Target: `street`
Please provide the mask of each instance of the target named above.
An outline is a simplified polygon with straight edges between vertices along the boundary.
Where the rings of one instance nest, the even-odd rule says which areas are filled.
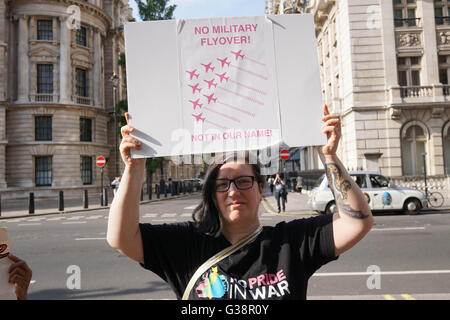
[[[108,211],[104,209],[77,213],[16,218],[0,220],[0,226],[8,227],[11,237],[13,253],[26,261],[33,270],[33,276],[28,299],[175,299],[174,295],[167,284],[152,273],[110,248],[106,241]],[[308,299],[398,299],[450,299],[450,211],[428,211],[416,216],[397,214],[388,214],[375,215],[375,224],[372,230],[360,243],[333,262],[319,269],[309,282]],[[192,210],[200,200],[199,194],[182,198],[149,203],[141,206],[141,221],[155,224],[185,221],[191,219]],[[312,216],[307,214],[276,216],[264,201],[260,208],[260,217],[263,225],[274,225],[281,221]]]

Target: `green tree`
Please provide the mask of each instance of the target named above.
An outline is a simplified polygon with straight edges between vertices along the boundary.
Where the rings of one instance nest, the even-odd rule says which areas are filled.
[[[139,0],[135,0],[138,7],[139,13],[140,18],[144,21],[163,20],[168,20],[173,18],[173,14],[176,7],[176,5],[172,5],[168,6],[169,0],[144,0],[146,1]]]

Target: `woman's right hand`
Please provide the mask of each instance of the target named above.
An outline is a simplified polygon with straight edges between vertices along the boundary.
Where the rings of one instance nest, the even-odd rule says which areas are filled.
[[[135,129],[129,125],[129,116],[128,111],[125,115],[127,125],[123,126],[121,129],[122,140],[119,148],[123,162],[124,162],[126,167],[131,168],[141,165],[145,165],[145,158],[133,159],[131,156],[131,149],[141,150],[142,146],[140,141],[130,135]]]

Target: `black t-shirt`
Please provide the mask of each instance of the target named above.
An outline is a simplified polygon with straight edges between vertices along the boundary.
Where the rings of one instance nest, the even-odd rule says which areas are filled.
[[[336,259],[334,245],[332,227],[332,215],[326,215],[311,218],[282,222],[273,227],[266,226],[255,240],[213,266],[197,280],[188,299],[204,300],[215,299],[306,299],[307,283],[312,274],[323,265]],[[198,232],[192,221],[183,223],[158,225],[140,224],[144,254],[144,262],[143,267],[154,272],[169,284],[179,300],[182,296],[186,287],[196,270],[213,255],[231,245],[222,234],[217,238]]]

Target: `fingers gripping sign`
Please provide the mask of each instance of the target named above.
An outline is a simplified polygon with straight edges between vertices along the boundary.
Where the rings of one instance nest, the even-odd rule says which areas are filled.
[[[122,159],[126,166],[130,167],[134,166],[139,163],[145,162],[145,159],[133,159],[131,156],[131,149],[141,150],[142,146],[141,142],[135,138],[129,135],[136,131],[130,124],[130,116],[128,112],[124,114],[128,125],[123,126],[121,129],[122,140],[119,148],[121,153]]]

